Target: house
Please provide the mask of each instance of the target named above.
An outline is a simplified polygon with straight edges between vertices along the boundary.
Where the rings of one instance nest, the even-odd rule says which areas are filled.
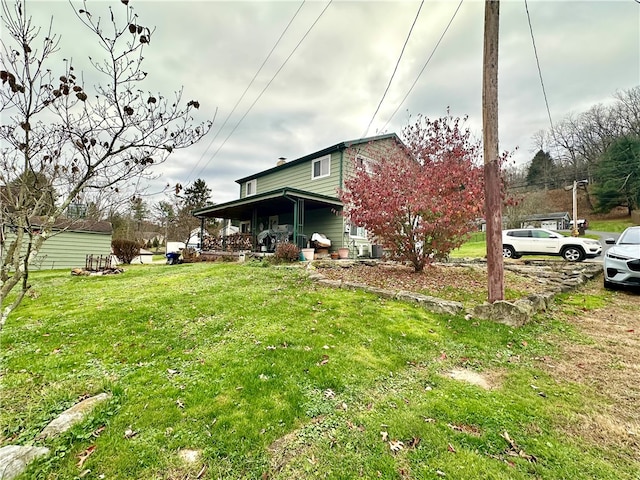
[[[218,217],[239,227],[239,234],[224,236],[221,247],[228,250],[243,249],[265,252],[274,251],[277,244],[283,241],[294,242],[300,249],[308,246],[314,233],[321,234],[331,241],[331,251],[343,247],[349,248],[351,256],[370,256],[372,252],[371,243],[362,227],[350,224],[342,215],[343,205],[338,196],[346,178],[354,174],[357,166],[365,168],[371,162],[380,161],[392,154],[406,154],[406,148],[395,133],[342,142],[291,161],[280,159],[274,167],[236,180],[240,191],[238,200],[206,207],[194,211],[193,215],[201,219]]]
[[[565,230],[570,228],[570,217],[569,212],[553,212],[555,213],[550,213],[530,215],[523,218],[521,223],[521,227],[529,227],[529,226],[549,229],[552,230]]]
[[[66,219],[60,218],[54,226],[51,235],[44,243],[30,269],[35,270],[79,268],[85,268],[87,255],[107,257],[111,255],[112,227],[111,223],[104,221]],[[1,255],[4,256],[5,250],[10,244],[14,237],[15,227],[1,224],[3,238]],[[38,234],[38,222],[34,219],[32,223],[33,233]]]

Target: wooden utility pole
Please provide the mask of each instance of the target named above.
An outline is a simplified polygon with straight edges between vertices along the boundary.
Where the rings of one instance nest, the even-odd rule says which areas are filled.
[[[498,139],[498,49],[499,27],[499,0],[485,0],[483,75],[482,105],[483,113],[483,146],[485,190],[485,206],[487,245],[488,279],[488,299],[490,303],[504,299],[504,280],[502,242],[502,234],[501,187]]]

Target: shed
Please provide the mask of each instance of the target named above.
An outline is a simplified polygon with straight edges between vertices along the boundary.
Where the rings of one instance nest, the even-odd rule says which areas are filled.
[[[555,212],[553,213],[536,214],[527,216],[522,219],[521,226],[522,228],[529,226],[544,228],[552,230],[564,230],[569,229],[570,216],[568,212]]]
[[[103,256],[111,255],[112,227],[111,223],[106,221],[59,219],[53,228],[51,236],[44,243],[30,269],[35,270],[85,268],[86,255]],[[5,238],[5,246],[14,238],[11,225],[2,225]],[[37,232],[38,222],[32,220],[32,228]]]

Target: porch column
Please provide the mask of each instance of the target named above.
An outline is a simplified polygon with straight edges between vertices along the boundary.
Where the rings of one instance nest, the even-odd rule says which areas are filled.
[[[257,240],[258,218],[258,214],[257,209],[255,206],[252,210],[251,228],[252,242],[253,250],[257,252]]]

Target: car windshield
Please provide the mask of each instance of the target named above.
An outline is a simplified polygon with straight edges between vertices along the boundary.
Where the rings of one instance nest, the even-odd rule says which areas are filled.
[[[640,229],[629,229],[624,232],[620,238],[618,244],[629,244],[633,245],[638,244],[640,245]]]

